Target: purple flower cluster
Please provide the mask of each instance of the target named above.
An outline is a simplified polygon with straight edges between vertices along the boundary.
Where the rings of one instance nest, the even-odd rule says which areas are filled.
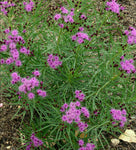
[[[42,140],[38,139],[35,135],[34,132],[31,136],[31,141],[33,142],[29,142],[29,144],[26,148],[26,150],[30,150],[30,149],[33,143],[34,147],[38,147],[42,145],[43,145],[43,144]]]
[[[120,5],[121,4],[116,3],[116,0],[113,0],[108,2],[105,4],[109,7],[106,8],[106,10],[110,10],[115,13],[119,14],[120,12],[120,10],[124,10],[125,8]]]
[[[29,50],[22,46],[20,49],[20,52],[25,54],[28,55],[30,54],[30,50]]]
[[[51,53],[48,57],[48,60],[47,61],[50,67],[54,69],[55,69],[59,66],[62,65],[62,61],[59,61],[59,57],[57,56],[53,56]]]
[[[79,31],[84,31],[84,28],[83,27],[79,27]]]
[[[29,142],[29,145],[27,145],[26,150],[30,150],[31,146],[32,146],[32,142]]]
[[[79,32],[77,33],[71,37],[73,41],[76,41],[76,39],[79,44],[84,43],[84,41],[85,39],[89,41],[92,39],[90,38],[89,37],[86,33]]]
[[[62,14],[66,14],[68,15],[55,14],[54,19],[55,20],[60,20],[58,19],[63,18],[63,19],[66,23],[70,23],[68,22],[73,23],[74,21],[73,17],[74,15],[74,8],[72,8],[70,12],[64,7],[59,8],[61,9]],[[62,29],[64,26],[64,24],[60,24],[59,22],[59,25]]]
[[[61,14],[57,14],[54,16],[54,20],[59,20],[61,18]]]
[[[79,17],[82,19],[86,20],[88,18],[83,14]]]
[[[136,29],[133,27],[129,27],[129,30],[132,30],[130,32],[127,30],[124,31],[124,35],[125,33],[128,37],[127,43],[130,44],[136,44]]]
[[[6,10],[7,8],[15,6],[15,4],[14,3],[10,3],[9,5],[8,1],[2,1],[4,2],[0,2],[1,13],[2,11],[3,13],[3,14],[7,15],[8,11]]]
[[[81,92],[83,91],[79,90],[81,91],[77,90],[75,92],[76,95],[75,98],[80,99],[78,100],[83,101],[85,97],[85,95]]]
[[[89,118],[90,115],[88,109],[85,107],[81,107],[81,105],[79,101],[75,101],[77,102],[71,102],[69,106],[67,103],[66,103],[62,106],[60,110],[61,112],[65,112],[65,115],[62,116],[62,121],[64,121],[70,124],[73,122],[76,122],[79,128],[80,132],[82,132],[88,127],[87,123],[82,122],[81,119],[81,114],[82,114],[87,118]],[[69,110],[68,108],[69,107]],[[77,107],[79,108],[76,108]]]
[[[35,96],[35,94],[31,92],[29,94],[28,91],[30,91],[36,87],[40,86],[39,85],[39,81],[35,78],[37,77],[32,77],[31,79],[23,78],[22,79],[19,75],[18,77],[18,74],[15,72],[11,74],[12,79],[11,83],[14,84],[18,82],[19,81],[21,81],[23,84],[19,86],[19,91],[24,93],[27,94],[28,94],[28,98],[31,99],[33,99]],[[46,91],[44,91],[40,89],[38,89],[37,92],[38,95],[44,97],[46,97]],[[34,72],[37,76],[37,72],[36,72],[37,70],[35,70]],[[39,71],[38,71],[38,75],[40,75]]]
[[[60,8],[63,14],[68,14],[68,10],[64,7],[62,7]]]
[[[32,10],[34,7],[34,2],[31,0],[29,0],[29,3],[25,2],[23,2],[24,7],[25,5],[24,9],[28,12],[32,11]]]
[[[31,135],[31,139],[35,147],[39,147],[39,146],[43,145],[43,142],[36,137],[34,133]]]
[[[39,81],[34,77],[33,77],[30,79],[22,78],[21,81],[23,83],[20,87],[19,85],[19,91],[26,93],[29,91],[31,91],[31,89],[32,89],[39,86]]]
[[[111,109],[110,113],[111,113],[114,120],[119,121],[120,121],[120,127],[123,127],[125,123],[126,121],[127,123],[126,115],[126,111],[124,108],[121,112],[121,110]],[[115,122],[111,123],[114,124],[115,124]]]
[[[38,95],[44,97],[46,97],[46,91],[44,91],[40,89],[38,89],[37,92]]]
[[[11,74],[12,79],[11,82],[13,84],[18,83],[16,82],[20,81],[21,77],[16,73],[18,72],[15,72]]]
[[[36,70],[33,72],[32,73],[35,77],[39,77],[40,76],[40,72],[37,70]]]
[[[121,61],[120,63],[121,67],[122,68],[118,68],[121,70],[125,70],[126,72],[126,73],[130,74],[131,73],[136,73],[136,69],[134,65],[133,66],[134,60],[132,59],[129,60]],[[125,58],[123,57],[122,57],[122,60]]]
[[[17,43],[21,43],[20,42],[23,44],[25,43],[24,39],[20,36],[18,35],[18,31],[16,30],[12,30],[11,33],[11,35],[8,35],[8,40],[4,40],[4,44],[2,46],[1,44],[0,51],[0,52],[4,52],[8,50],[9,48],[10,56],[12,56],[6,59],[8,60],[1,59],[0,62],[1,64],[5,64],[9,65],[15,62],[15,65],[19,67],[20,65],[21,67],[22,63],[20,59],[19,61],[19,54],[20,56],[19,52],[16,47]],[[4,32],[7,34],[10,32],[9,29],[6,29]],[[27,55],[30,53],[30,50],[27,50],[25,51]],[[21,53],[23,52],[21,51],[20,51]]]
[[[94,150],[95,146],[94,144],[88,143],[87,142],[86,147],[83,147],[84,143],[84,141],[83,140],[79,140],[78,143],[80,147],[79,150]]]

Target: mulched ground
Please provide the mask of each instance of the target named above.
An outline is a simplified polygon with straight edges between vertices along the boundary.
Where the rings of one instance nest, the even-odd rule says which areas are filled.
[[[20,123],[21,119],[20,118],[12,120],[11,119],[16,112],[17,111],[17,107],[15,106],[9,106],[7,102],[6,100],[5,102],[5,100],[1,95],[0,99],[0,103],[3,103],[3,107],[1,108],[0,109],[0,150],[18,150],[16,149],[20,147],[20,142],[17,141],[16,138],[19,138],[18,132],[19,126],[20,128]]]
[[[18,150],[19,147],[22,146],[20,142],[16,139],[20,137],[19,132],[19,130],[18,130],[20,127],[21,118],[16,118],[13,120],[11,120],[12,117],[16,112],[18,108],[17,106],[10,106],[3,96],[2,97],[2,93],[0,93],[0,103],[3,103],[3,107],[0,108],[0,150]],[[121,22],[126,28],[126,29],[130,26],[136,27],[136,1],[134,0],[119,0],[119,3],[126,7],[125,11],[124,9],[125,15],[125,16]],[[136,150],[136,144],[134,143],[129,143],[121,141],[120,142],[118,146],[114,147],[112,145],[108,148],[105,149],[107,150]],[[131,120],[131,124],[130,128],[136,131],[136,119],[132,119],[134,120]],[[56,4],[54,0],[53,2],[53,5]],[[111,137],[109,136],[109,138],[113,138]],[[50,6],[52,7],[52,5]]]

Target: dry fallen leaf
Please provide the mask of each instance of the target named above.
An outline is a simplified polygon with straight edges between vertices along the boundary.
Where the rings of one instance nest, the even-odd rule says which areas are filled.
[[[112,144],[113,146],[117,146],[118,145],[120,141],[117,139],[111,139]]]
[[[86,135],[88,134],[82,133],[80,134],[80,138],[84,138],[88,136]],[[77,129],[75,132],[75,136],[77,137],[79,133],[79,131]],[[86,131],[86,130],[85,129],[85,131]]]
[[[130,129],[127,129],[124,133],[119,136],[119,140],[120,139],[127,142],[132,143],[130,142],[136,143],[136,135],[134,131]]]

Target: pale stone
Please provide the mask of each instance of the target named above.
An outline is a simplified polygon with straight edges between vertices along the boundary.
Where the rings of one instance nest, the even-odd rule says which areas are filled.
[[[117,139],[111,139],[112,144],[113,146],[117,146],[118,145],[120,141]]]
[[[136,135],[134,131],[130,129],[127,129],[124,133],[119,136],[119,140],[120,139],[127,142],[132,143],[130,142],[136,143]]]

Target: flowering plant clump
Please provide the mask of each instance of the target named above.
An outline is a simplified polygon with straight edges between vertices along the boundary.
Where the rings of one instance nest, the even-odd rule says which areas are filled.
[[[87,123],[82,122],[81,119],[81,114],[82,114],[87,118],[89,118],[90,115],[88,109],[85,107],[81,107],[81,105],[79,101],[75,101],[77,102],[71,102],[69,106],[66,102],[63,106],[62,106],[60,110],[61,112],[65,112],[66,114],[62,116],[62,121],[65,121],[70,124],[73,122],[76,122],[78,126],[80,131],[83,132],[85,129],[86,128],[88,127]],[[67,111],[66,109],[69,107],[69,108]],[[78,109],[76,108],[77,106],[78,108]]]
[[[3,45],[2,44],[0,48],[0,52],[6,53],[4,52],[9,52],[10,57],[5,60],[2,57],[1,62],[3,65],[4,63],[8,65],[9,65],[15,62],[15,64],[18,68],[19,67],[22,65],[21,59],[20,61],[19,58],[20,54],[17,48],[17,44],[21,44],[20,43],[24,44],[25,42],[26,41],[22,38],[23,37],[18,35],[18,30],[14,29],[16,30],[12,30],[10,35],[8,35],[8,39],[6,40],[4,40],[4,44]],[[30,50],[28,50],[23,47],[20,50],[21,53],[26,53],[24,54],[28,55],[30,54]],[[5,31],[6,34],[9,34],[10,31],[7,28]]]
[[[120,127],[123,127],[126,122],[127,122],[126,115],[126,111],[124,108],[121,112],[121,110],[111,109],[110,113],[111,113],[114,120],[116,121],[120,121]],[[115,122],[112,122],[112,124],[115,124]]]
[[[21,127],[20,131],[25,144],[24,149],[28,150],[33,149],[46,149],[83,150],[106,149],[109,141],[105,135],[110,133],[114,136],[119,131],[121,127],[126,128],[130,128],[130,124],[128,120],[131,115],[135,114],[135,96],[136,90],[135,86],[136,76],[135,78],[136,69],[135,64],[136,56],[134,52],[136,48],[136,29],[130,26],[128,30],[120,24],[119,20],[124,17],[123,14],[124,7],[118,4],[116,0],[106,1],[101,1],[99,9],[95,1],[92,3],[84,0],[76,1],[55,2],[55,6],[48,1],[42,0],[30,0],[22,1],[14,0],[14,4],[8,1],[4,1],[0,2],[1,11],[0,16],[2,20],[0,42],[0,91],[11,105],[17,105],[17,111],[12,118],[13,119],[17,116],[21,116],[22,120],[20,124]],[[4,103],[1,103],[2,110]],[[123,58],[127,55],[128,58]]]
[[[66,114],[62,116],[62,121],[65,121],[70,124],[73,122],[76,122],[78,126],[80,131],[83,132],[85,129],[86,128],[88,127],[87,123],[82,122],[81,119],[81,114],[82,114],[87,118],[89,118],[89,111],[85,108],[87,107],[82,107],[80,106],[80,102],[76,101],[78,102],[73,103],[75,102],[71,102],[69,106],[69,109],[67,111],[65,110],[68,106],[68,104],[64,104],[61,108],[60,110],[61,112],[65,112]],[[77,107],[81,108],[81,110],[76,108]]]
[[[29,91],[32,91],[34,88],[39,86],[40,84],[38,80],[35,78],[40,76],[40,72],[37,70],[33,71],[35,72],[31,72],[37,77],[33,77],[29,79],[28,80],[28,76],[27,78],[22,78],[16,73],[18,72],[13,72],[11,75],[12,78],[11,83],[14,84],[15,84],[20,81],[21,83],[22,81],[22,85],[21,85],[18,87],[19,91],[19,95],[21,94],[20,92],[22,92],[26,94],[27,94],[29,99],[33,99],[35,98],[35,94]],[[42,89],[37,89],[37,92],[36,92],[39,96],[46,97],[46,91],[40,90]],[[43,84],[43,82],[40,83]],[[21,98],[21,96],[18,97]]]

